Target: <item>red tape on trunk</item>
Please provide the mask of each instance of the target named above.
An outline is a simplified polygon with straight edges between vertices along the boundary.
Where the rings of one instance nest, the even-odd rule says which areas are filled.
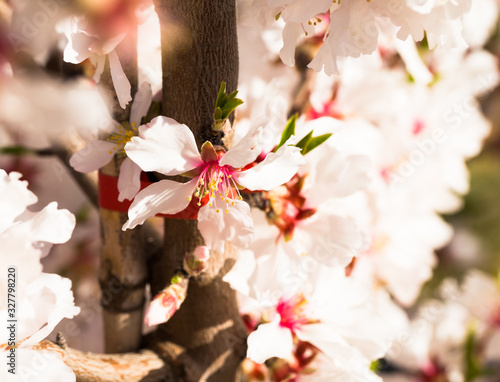
[[[118,201],[118,197],[119,193],[117,184],[119,178],[107,175],[106,175],[99,171],[98,181],[99,193],[99,205],[101,208],[124,213],[127,213],[132,201],[126,199],[122,202]],[[193,198],[189,204],[184,210],[172,215],[162,214],[157,214],[158,217],[192,220],[196,220],[198,216],[198,212],[201,207],[207,203],[209,197],[205,197],[202,201],[201,206],[197,206],[198,199],[193,197]],[[152,182],[145,180],[141,177],[141,190],[152,184]]]

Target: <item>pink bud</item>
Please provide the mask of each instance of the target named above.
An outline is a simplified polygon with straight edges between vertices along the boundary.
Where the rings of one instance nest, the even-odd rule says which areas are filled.
[[[207,267],[208,261],[210,257],[210,252],[207,246],[197,246],[193,252],[186,255],[184,259],[184,269],[188,274],[192,276],[196,276],[203,272]]]
[[[165,322],[169,320],[179,308],[186,297],[188,282],[188,278],[181,275],[176,275],[172,280],[172,284],[155,296],[149,305],[145,314],[145,323],[149,326],[157,325]]]

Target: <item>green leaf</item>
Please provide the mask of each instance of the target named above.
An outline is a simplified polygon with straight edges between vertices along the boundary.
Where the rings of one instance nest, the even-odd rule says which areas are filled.
[[[296,121],[298,117],[298,114],[295,114],[291,116],[287,122],[287,124],[283,132],[279,143],[276,147],[274,151],[276,153],[278,149],[285,144],[285,143],[291,136],[295,134],[295,131]]]
[[[305,148],[303,149],[302,154],[305,155],[310,152],[315,148],[317,147],[326,141],[333,134],[329,133],[328,134],[324,134],[316,137],[311,138]]]
[[[226,102],[230,100],[235,99],[235,98],[238,93],[238,91],[236,90],[231,93],[231,94],[227,96],[227,100]]]
[[[298,142],[295,146],[301,148],[303,154],[303,152],[308,144],[309,144],[309,142],[312,138],[313,131],[311,130],[307,135]]]
[[[222,119],[222,114],[223,114],[221,109],[218,107],[217,107],[214,112],[214,120],[217,120]]]
[[[225,82],[222,82],[220,87],[215,107],[220,107],[224,104],[227,97],[226,94],[226,86]]]
[[[222,115],[224,119],[227,119],[231,113],[232,112],[239,106],[244,102],[240,99],[235,98],[237,99],[232,99],[226,102],[222,109]]]
[[[225,82],[222,82],[219,91],[214,109],[212,129],[215,131],[220,131],[223,127],[226,120],[235,109],[244,102],[240,99],[236,98],[238,91],[233,91],[231,94],[227,95],[226,90],[226,86]]]

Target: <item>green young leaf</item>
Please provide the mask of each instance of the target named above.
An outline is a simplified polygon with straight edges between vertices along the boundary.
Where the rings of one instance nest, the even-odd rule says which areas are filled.
[[[222,82],[220,87],[215,107],[220,107],[224,104],[227,97],[226,94],[226,86],[225,82]]]
[[[295,146],[301,148],[303,153],[306,147],[309,143],[309,142],[312,138],[313,131],[311,130],[307,135],[298,142]]]
[[[228,102],[230,100],[235,99],[235,98],[238,93],[237,89],[236,91],[234,91],[229,95],[227,97]]]
[[[326,140],[333,134],[329,133],[328,134],[324,134],[316,137],[311,138],[305,148],[303,149],[302,154],[305,155],[310,152],[315,148],[317,147],[326,141]]]
[[[239,106],[244,102],[240,99],[234,98],[236,99],[231,99],[226,102],[222,109],[222,115],[223,119],[227,119],[232,112]]]
[[[217,107],[214,112],[214,120],[217,120],[222,119],[222,114],[223,114],[221,109],[218,107]]]
[[[227,119],[230,115],[237,107],[244,102],[240,99],[236,98],[238,91],[233,91],[231,94],[227,95],[226,90],[226,86],[225,82],[222,82],[219,91],[216,101],[213,117],[214,121],[213,122],[212,129],[216,131],[221,131]]]
[[[283,146],[288,139],[293,135],[295,134],[295,131],[296,121],[298,117],[298,114],[295,114],[291,116],[287,122],[287,124],[283,132],[279,143],[276,147],[274,151],[275,152],[282,146]]]

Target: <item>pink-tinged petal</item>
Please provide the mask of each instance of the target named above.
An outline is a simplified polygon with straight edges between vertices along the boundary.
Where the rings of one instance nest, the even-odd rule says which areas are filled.
[[[243,138],[234,146],[226,152],[219,162],[220,166],[228,165],[234,168],[240,168],[254,161],[262,152],[262,142],[261,131],[263,127],[262,124],[251,128]]]
[[[139,224],[142,224],[147,218],[155,216],[157,213],[174,214],[181,211],[186,208],[189,203],[189,198],[193,193],[197,185],[198,179],[195,178],[186,183],[181,183],[169,180],[162,180],[149,186],[137,194],[128,212],[129,219],[122,228],[124,230],[133,228]]]
[[[131,124],[136,124],[134,125],[139,126],[142,118],[146,115],[151,105],[152,99],[152,94],[151,85],[145,81],[139,88],[137,92],[134,97],[131,107],[130,116],[130,120]]]
[[[340,198],[348,196],[356,192],[367,188],[372,180],[370,172],[372,171],[373,165],[368,157],[363,155],[350,155],[346,157],[338,153],[339,152],[327,146],[319,148],[310,154],[308,161],[312,166],[309,179],[312,186],[307,192],[308,205],[317,206],[330,198]]]
[[[298,226],[294,232],[292,240],[285,244],[293,247],[298,255],[308,254],[324,265],[330,267],[345,267],[351,262],[353,257],[358,255],[363,243],[361,232],[354,222],[348,219],[334,215],[322,215],[319,211],[315,217],[308,219]]]
[[[98,140],[89,143],[86,147],[76,153],[70,158],[69,162],[72,167],[79,172],[86,173],[98,170],[110,162],[116,152],[112,149],[116,147],[116,143]]]
[[[80,63],[86,59],[91,55],[89,48],[94,39],[82,32],[79,32],[75,20],[68,20],[66,23],[61,23],[60,27],[65,34],[68,40],[68,42],[64,50],[63,59],[64,61],[69,63],[76,64]]]
[[[300,152],[300,148],[284,145],[275,153],[270,152],[262,162],[246,171],[239,173],[236,180],[242,186],[250,190],[270,190],[287,182],[296,174],[300,166],[306,162]]]
[[[23,213],[26,207],[37,202],[37,196],[27,189],[28,182],[19,180],[23,174],[12,172],[8,174],[3,170],[0,169],[0,234],[4,231],[11,225],[15,218]]]
[[[139,166],[133,162],[130,158],[126,158],[120,167],[120,172],[117,187],[118,185],[119,195],[118,199],[121,203],[125,199],[132,200],[137,193],[139,192],[141,184],[140,180],[141,170]]]
[[[177,175],[193,169],[203,164],[195,142],[194,136],[190,129],[185,125],[179,123],[173,119],[162,116],[153,119],[150,124],[141,126],[139,130],[140,137],[134,137],[125,147],[128,156],[145,171],[154,171],[162,173],[166,175]]]
[[[247,339],[248,344],[247,357],[258,363],[263,363],[268,359],[274,357],[285,359],[289,358],[292,353],[293,347],[293,339],[292,334],[289,329],[280,326],[279,314],[272,322],[259,325],[256,331],[252,332]]]
[[[17,364],[16,374],[10,374],[8,371],[9,367],[6,362],[0,363],[0,375],[2,375],[2,382],[17,382],[21,381],[26,382],[76,382],[76,377],[72,369],[64,363],[60,356],[54,352],[28,349],[24,348],[19,348],[17,354],[16,366]],[[6,352],[1,352],[2,356],[6,358]]]
[[[54,274],[41,273],[28,287],[26,297],[32,305],[32,310],[37,314],[30,316],[24,315],[23,327],[31,330],[32,335],[25,341],[21,345],[21,347],[30,347],[41,341],[49,335],[60,321],[64,318],[72,318],[80,312],[80,309],[74,305],[74,300],[73,293],[71,289],[71,279],[63,278],[58,275]]]
[[[288,66],[295,66],[295,47],[298,40],[304,33],[303,28],[300,24],[292,22],[288,22],[283,29],[282,35],[283,39],[283,46],[279,53],[279,55],[283,63]]]
[[[95,70],[94,74],[92,78],[97,83],[99,83],[100,79],[105,67],[106,61],[106,56],[92,56],[90,57],[89,58],[90,62],[95,66]]]
[[[186,298],[188,287],[188,277],[181,277],[155,296],[149,305],[145,314],[145,324],[149,326],[157,325],[168,321],[177,311]]]
[[[310,343],[319,349],[329,357],[342,363],[348,361],[349,357],[356,353],[357,353],[347,341],[329,325],[322,323],[312,323],[314,324],[303,325],[294,332],[300,340]]]
[[[249,207],[247,203],[237,200],[229,200],[229,206],[218,197],[215,201],[215,206],[211,207],[207,205],[201,208],[198,215],[198,228],[205,241],[206,246],[214,250],[220,252],[224,252],[224,242],[228,241],[238,248],[246,248],[254,239],[254,226]]]
[[[176,302],[173,298],[169,298],[165,299],[163,295],[158,295],[151,301],[145,313],[144,323],[149,327],[161,324],[169,320],[177,310],[177,306]],[[166,299],[166,302],[162,301]]]
[[[149,17],[150,17],[154,10],[154,6],[151,0],[139,0],[134,8],[134,12],[136,20],[139,25],[145,23]]]
[[[113,84],[120,106],[124,109],[132,99],[131,94],[131,86],[129,81],[124,72],[117,54],[113,49],[108,55],[110,67],[110,71]]]
[[[125,37],[127,33],[123,33],[117,36],[110,39],[104,40],[94,38],[92,44],[90,44],[89,49],[94,55],[104,56],[113,52],[116,47]]]
[[[39,212],[31,212],[26,210],[19,218],[22,222],[12,229],[22,229],[30,233],[30,239],[34,242],[39,241],[53,243],[63,243],[69,240],[71,236],[76,223],[75,217],[72,213],[65,209],[57,209],[57,202],[52,202]]]

